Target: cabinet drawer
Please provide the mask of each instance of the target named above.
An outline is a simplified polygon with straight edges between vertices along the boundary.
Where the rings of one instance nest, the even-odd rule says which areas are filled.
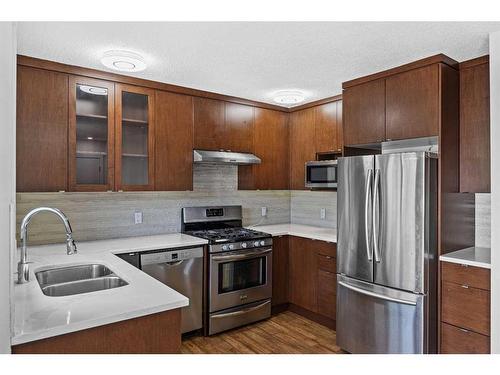
[[[327,271],[332,273],[336,273],[336,262],[335,258],[331,256],[318,254],[318,268],[321,270]]]
[[[337,244],[324,241],[316,240],[314,241],[314,245],[317,249],[317,252],[322,255],[334,257],[335,259],[336,255],[336,245]]]
[[[480,289],[490,290],[490,270],[483,268],[446,262],[441,262],[442,272],[442,280]]]
[[[335,320],[336,316],[336,275],[333,273],[321,270],[318,270],[318,313],[322,315]]]
[[[490,354],[490,337],[483,335],[467,330],[462,329],[445,323],[441,323],[441,353],[446,354]]]
[[[465,328],[484,335],[490,336],[490,292],[485,290],[468,287],[453,283],[447,282],[442,282],[442,321],[460,327]]]

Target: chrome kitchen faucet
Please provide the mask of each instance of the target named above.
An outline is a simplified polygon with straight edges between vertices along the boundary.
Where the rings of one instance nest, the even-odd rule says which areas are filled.
[[[77,253],[77,248],[72,236],[72,229],[69,221],[65,214],[61,211],[59,209],[47,207],[39,207],[30,211],[22,220],[21,227],[20,237],[22,244],[20,260],[18,263],[18,283],[21,284],[29,281],[29,265],[27,261],[27,248],[28,226],[32,217],[41,212],[50,212],[55,214],[62,220],[66,230],[66,240],[67,254],[69,255]]]

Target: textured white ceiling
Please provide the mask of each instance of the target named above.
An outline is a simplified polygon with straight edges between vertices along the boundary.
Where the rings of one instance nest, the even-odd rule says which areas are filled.
[[[305,91],[308,96],[306,101],[312,101],[341,93],[341,82],[442,52],[459,62],[488,53],[488,32],[500,30],[500,22],[458,22],[378,23],[374,22],[352,23],[331,22],[325,23],[170,23],[120,23],[114,22],[92,23],[20,22],[18,28],[18,53],[25,55],[86,67],[107,70],[99,61],[105,50],[126,49],[142,54],[149,66],[145,71],[129,75],[178,85],[271,103],[273,92],[284,89],[299,89]]]

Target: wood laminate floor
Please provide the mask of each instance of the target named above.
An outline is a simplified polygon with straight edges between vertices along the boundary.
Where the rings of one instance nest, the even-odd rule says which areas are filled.
[[[273,316],[267,320],[209,337],[198,336],[184,339],[182,343],[181,352],[185,354],[304,354],[339,354],[343,352],[336,344],[336,335],[334,331],[297,314],[288,311]]]

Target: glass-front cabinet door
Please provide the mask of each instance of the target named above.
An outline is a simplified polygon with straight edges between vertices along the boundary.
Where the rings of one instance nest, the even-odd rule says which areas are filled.
[[[154,90],[133,86],[116,84],[116,118],[115,181],[117,190],[153,190],[154,186],[154,113],[153,108]]]
[[[112,190],[114,186],[114,173],[113,169],[114,157],[114,83],[82,77],[71,76],[70,81],[69,115],[69,186],[71,191],[103,191]]]

